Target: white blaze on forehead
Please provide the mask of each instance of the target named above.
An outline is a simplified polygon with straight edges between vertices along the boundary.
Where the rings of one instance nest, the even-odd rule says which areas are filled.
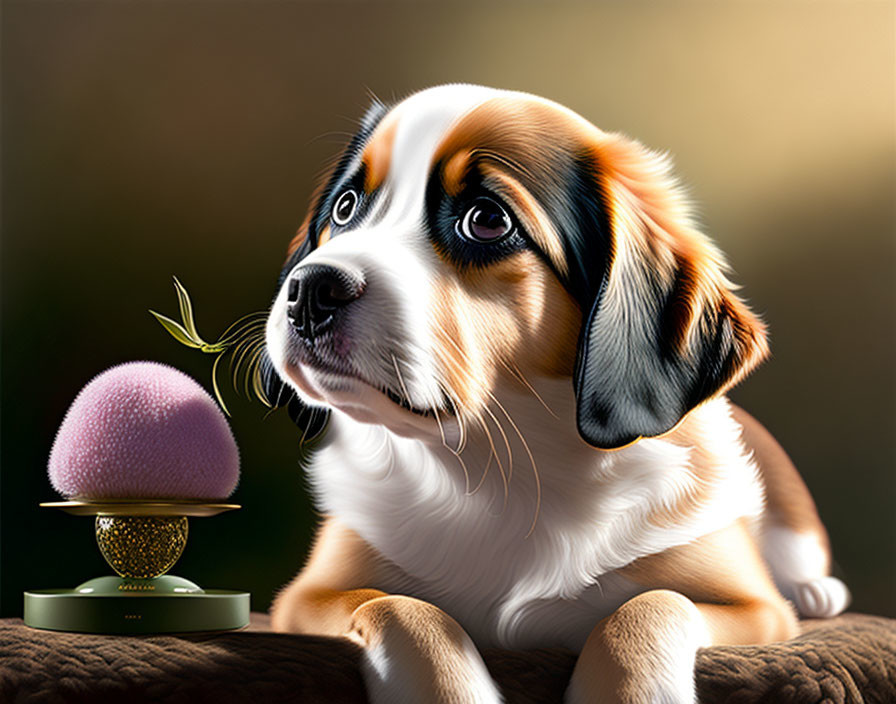
[[[476,86],[452,85],[419,92],[400,103],[386,119],[396,121],[383,197],[363,221],[338,234],[297,263],[297,268],[317,263],[358,272],[368,283],[365,295],[353,304],[353,314],[347,327],[358,344],[352,349],[351,361],[353,369],[368,383],[378,388],[386,386],[418,408],[429,408],[440,404],[442,396],[431,350],[430,309],[432,274],[428,257],[420,255],[427,250],[417,244],[427,240],[421,232],[425,191],[434,152],[450,127],[460,116],[501,92]],[[329,405],[357,414],[358,408],[371,403],[368,395],[359,404],[352,393],[342,394],[321,388],[320,394]],[[303,371],[311,386],[320,386],[321,373],[310,367]],[[284,285],[278,300],[284,318],[286,289]],[[383,404],[393,404],[383,396]]]
[[[394,108],[398,123],[392,151],[386,186],[391,196],[387,218],[391,220],[410,217],[417,221],[422,213],[421,208],[434,152],[452,124],[465,113],[491,98],[501,95],[503,91],[480,86],[457,84],[428,89],[411,96]]]

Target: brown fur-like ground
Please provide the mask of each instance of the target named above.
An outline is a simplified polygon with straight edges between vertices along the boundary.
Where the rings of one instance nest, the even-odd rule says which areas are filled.
[[[248,630],[227,633],[154,636],[99,636],[34,630],[24,627],[20,619],[0,619],[0,702],[181,702],[261,702],[268,704],[295,702],[361,703],[367,701],[358,668],[359,648],[339,639],[270,633],[268,616],[255,614]],[[765,702],[812,703],[896,702],[896,620],[850,613],[833,620],[802,621],[802,634],[793,640],[762,646],[716,647],[699,651],[696,671],[701,702],[734,702],[741,704]],[[554,649],[515,652],[491,649],[483,656],[509,704],[560,702],[575,661],[572,652]]]

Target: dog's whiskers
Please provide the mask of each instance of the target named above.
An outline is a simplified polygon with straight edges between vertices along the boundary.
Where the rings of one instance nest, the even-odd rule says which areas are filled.
[[[536,489],[536,505],[532,523],[525,537],[528,538],[534,532],[540,512],[541,496],[541,485],[536,461],[529,445],[519,428],[507,411],[491,392],[486,390],[487,395],[491,398],[507,418],[520,440],[529,458],[534,474]],[[485,419],[480,420],[480,424],[486,433],[491,449],[501,472],[505,490],[505,509],[507,504],[509,492],[509,481],[512,474],[512,455],[509,441],[502,425],[485,404],[482,409],[493,419],[504,439],[508,454],[509,465],[507,474],[505,474]],[[505,361],[505,366],[520,379],[550,413],[555,417],[557,416],[544,401],[522,374],[518,368],[514,369],[508,366]],[[445,334],[445,338],[463,358],[467,358],[466,354],[450,336]],[[473,493],[481,486],[485,478],[485,471],[483,476]]]
[[[390,354],[400,387],[403,393],[406,401],[409,406],[413,407],[410,396],[401,374],[399,367],[398,362],[394,354]]]
[[[442,387],[449,399],[453,404],[456,410],[456,415],[460,423],[461,437],[458,447],[458,452],[462,452],[466,446],[468,435],[465,425],[463,410],[463,406],[459,401],[454,394],[447,392],[447,386],[440,384]],[[472,376],[469,370],[469,367],[459,363],[451,357],[440,355],[442,363],[447,367],[449,367],[460,376],[465,377],[472,380]],[[464,361],[469,362],[468,356],[452,338],[443,327],[438,326],[437,330],[442,333],[441,337],[453,347]]]
[[[267,406],[272,406],[264,393],[261,376],[260,361],[265,343],[266,311],[258,311],[242,317],[228,326],[220,336],[217,342],[212,345],[203,342],[203,351],[217,353],[212,368],[212,383],[221,406],[227,412],[226,406],[221,398],[217,380],[219,368],[224,357],[229,357],[228,371],[231,377],[231,383],[235,391],[240,392],[240,374],[244,375],[243,384],[243,392],[246,397],[251,397],[250,384],[257,398]],[[187,313],[181,313],[192,318],[192,313],[187,299]]]
[[[489,454],[481,476],[475,488],[472,490],[471,495],[476,494],[484,484],[486,477],[491,466],[492,461],[495,455],[493,450]],[[481,417],[473,415],[473,418],[477,424],[481,427],[483,426],[483,421]]]
[[[465,449],[468,439],[467,420],[466,413],[462,407],[459,400],[451,391],[440,384],[444,394],[454,409],[454,412],[457,419],[460,437],[458,442],[457,453],[459,454]]]
[[[470,491],[470,477],[465,463],[460,456],[459,451],[449,446],[445,434],[444,428],[439,415],[439,402],[435,399],[430,397],[429,401],[440,433],[442,444],[458,461],[464,474],[465,482],[465,494],[469,495]],[[397,359],[394,354],[390,353],[394,368],[401,388],[409,405],[411,405],[410,396],[405,383],[403,379]]]
[[[465,479],[465,495],[471,495],[471,487],[470,477],[467,466],[460,454],[465,443],[466,435],[465,423],[462,415],[458,412],[456,415],[460,435],[457,448],[451,448],[447,443],[443,426],[438,411],[438,404],[434,402],[433,406],[437,423],[439,428],[443,446],[456,458],[462,469]],[[448,390],[444,389],[440,383],[439,388],[455,409],[459,409],[459,407]]]
[[[479,491],[483,484],[488,473],[490,467],[494,458],[494,456],[491,452],[488,457],[484,468],[483,473],[477,485],[469,495],[473,495]]]
[[[502,481],[504,496],[502,510],[498,515],[501,515],[506,509],[509,493],[509,487],[506,474],[495,446],[492,435],[484,418],[480,415],[475,415],[474,419],[483,430],[490,447],[490,454],[482,475],[479,482],[472,493],[477,493],[484,483],[488,470],[491,465],[491,459],[494,458],[499,470]]]
[[[251,348],[246,363],[246,368],[243,381],[243,389],[246,397],[250,397],[252,391],[255,391],[257,396],[258,385],[260,382],[257,371],[259,361],[265,347],[265,342],[263,338],[255,341]],[[250,390],[250,383],[252,388]]]
[[[232,382],[235,389],[239,388],[239,379],[241,372],[244,378],[243,385],[245,396],[250,397],[249,386],[250,380],[256,375],[258,357],[264,348],[265,341],[262,335],[256,334],[243,340],[235,347],[234,354],[230,364],[230,371],[232,375]]]
[[[483,409],[496,425],[504,441],[505,447],[507,451],[508,458],[507,481],[509,483],[511,479],[513,470],[513,459],[512,452],[508,437],[504,430],[502,425],[499,420],[490,410],[487,405],[482,407]]]
[[[489,443],[490,454],[481,478],[472,493],[476,493],[484,482],[493,456],[500,471],[504,488],[504,506],[502,513],[506,508],[509,498],[509,483],[512,476],[513,462],[512,449],[507,435],[500,421],[490,410],[487,404],[483,404],[482,411],[490,417],[497,427],[504,441],[508,456],[508,469],[506,473],[497,451],[487,422],[480,412],[474,416],[480,426],[483,430]],[[541,490],[537,469],[531,450],[519,430],[506,411],[490,392],[486,392],[508,418],[519,436],[529,457],[532,464],[536,479],[536,511],[535,518],[527,536],[534,530],[540,508]],[[457,352],[464,360],[468,359],[468,355],[460,347],[456,341],[443,329],[443,337]],[[455,364],[460,372],[467,376],[471,376],[468,369]],[[541,401],[537,393],[523,378],[524,382]],[[553,414],[551,410],[542,400],[542,404]],[[449,363],[454,361],[449,358]]]
[[[520,369],[515,363],[506,361],[502,357],[500,360],[503,366],[519,381],[530,391],[547,411],[555,418],[559,420],[559,416],[555,413],[534,388],[525,377]]]
[[[541,486],[536,461],[529,445],[518,426],[504,407],[490,391],[489,394],[490,397],[504,414],[517,434],[524,447],[530,460],[534,475],[536,488],[536,503],[535,512],[531,526],[525,537],[526,538],[532,535],[536,526],[540,511],[541,497]]]
[[[439,387],[453,410],[454,415],[458,423],[459,436],[457,448],[455,448],[455,453],[460,454],[465,448],[467,443],[468,435],[466,413],[461,405],[460,401],[452,391],[440,382],[438,382]]]
[[[346,131],[331,130],[320,134],[315,137],[310,139],[306,144],[307,147],[321,141],[326,140],[336,141],[337,137],[339,142],[344,142],[351,139],[354,134]]]
[[[458,462],[463,472],[465,481],[465,495],[471,495],[471,491],[470,486],[471,484],[469,472],[466,465],[459,452],[449,446],[448,445],[445,439],[444,431],[438,415],[438,411],[436,410],[435,414],[442,438],[442,444],[455,458]]]
[[[300,446],[305,444],[308,439],[308,433],[310,429],[316,425],[316,420],[319,414],[325,412],[322,410],[317,408],[307,407],[304,412],[308,414],[308,422],[304,424],[304,428],[302,436],[300,440]],[[292,397],[296,397],[295,393]]]

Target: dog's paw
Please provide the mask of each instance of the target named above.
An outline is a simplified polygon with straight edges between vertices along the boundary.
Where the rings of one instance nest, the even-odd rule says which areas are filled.
[[[814,579],[804,583],[798,584],[793,587],[795,603],[799,612],[803,616],[813,618],[830,618],[839,614],[846,609],[851,600],[851,595],[845,584],[835,577],[826,576]]]
[[[565,696],[565,704],[696,704],[694,666],[697,649],[710,645],[711,639],[706,622],[695,604],[681,594],[667,590],[653,590],[634,597],[594,628],[579,656]]]
[[[390,596],[368,601],[355,611],[348,637],[364,648],[361,666],[370,700],[375,704],[417,704],[423,702],[434,704],[500,704],[503,700],[472,640],[454,619],[433,605],[410,597]]]

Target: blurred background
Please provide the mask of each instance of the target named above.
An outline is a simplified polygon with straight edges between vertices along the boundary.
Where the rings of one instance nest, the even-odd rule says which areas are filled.
[[[108,572],[93,541],[91,520],[38,509],[37,502],[57,499],[46,478],[46,460],[57,428],[79,388],[110,364],[149,358],[177,366],[210,388],[211,358],[176,344],[148,314],[149,307],[176,317],[177,307],[171,276],[177,275],[192,295],[200,334],[213,339],[238,316],[268,307],[287,243],[303,216],[313,183],[324,162],[339,150],[374,94],[387,102],[434,83],[468,81],[534,92],[566,104],[605,129],[622,131],[673,155],[708,231],[728,254],[744,294],[770,325],[774,357],[734,392],[733,398],[764,421],[791,453],[812,491],[831,535],[839,570],[854,591],[854,610],[896,616],[896,238],[894,234],[894,57],[894,2],[451,2],[3,2],[2,9],[2,319],[0,438],[0,579],[2,615],[20,615],[23,589],[71,586]],[[254,610],[267,610],[274,591],[300,569],[316,517],[307,497],[294,428],[283,413],[264,419],[264,408],[225,390],[243,459],[238,513],[191,521],[191,540],[175,572],[208,587],[251,590]]]

